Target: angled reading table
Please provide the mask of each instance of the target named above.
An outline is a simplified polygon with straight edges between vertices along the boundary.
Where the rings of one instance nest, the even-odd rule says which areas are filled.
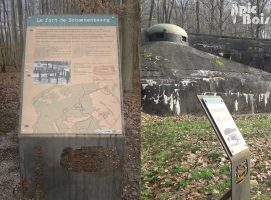
[[[246,143],[244,139],[234,121],[223,100],[220,96],[206,96],[198,95],[198,98],[202,107],[204,110],[212,126],[215,131],[217,137],[231,162],[231,189],[220,199],[223,200],[229,199],[236,200],[250,200],[250,152]]]

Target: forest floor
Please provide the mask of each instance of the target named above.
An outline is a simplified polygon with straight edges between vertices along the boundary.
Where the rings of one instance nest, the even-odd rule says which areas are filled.
[[[206,117],[185,116],[177,117],[169,117],[165,118],[143,114],[142,117],[141,140],[141,157],[142,161],[141,172],[142,185],[141,190],[141,197],[145,200],[149,199],[170,200],[184,199],[188,200],[203,199],[219,199],[230,188],[230,163]],[[243,135],[248,145],[251,152],[251,199],[264,200],[271,200],[271,194],[271,116],[269,115],[259,115],[255,116],[250,116],[234,117],[240,131]]]
[[[217,199],[229,188],[230,182],[229,176],[230,174],[229,162],[210,125],[205,117],[186,116],[166,118],[142,114],[141,153],[141,174],[142,186],[141,199]],[[0,73],[0,192],[0,200],[12,200],[19,199],[19,159],[17,131],[18,127],[19,87],[19,73],[11,69],[7,74]],[[236,118],[237,124],[249,145],[252,154],[251,163],[251,189],[252,199],[257,199],[266,200],[271,199],[271,131],[270,115],[260,115],[249,117],[244,116]]]
[[[19,167],[19,162],[18,139],[17,135],[18,119],[19,95],[19,74],[14,68],[9,68],[9,71],[6,73],[0,73],[0,192],[0,200],[15,200],[19,199],[19,184],[20,180]]]

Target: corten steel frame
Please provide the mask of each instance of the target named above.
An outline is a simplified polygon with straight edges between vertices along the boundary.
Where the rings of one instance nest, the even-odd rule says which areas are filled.
[[[222,136],[221,132],[219,130],[217,125],[214,120],[205,103],[203,99],[203,97],[207,97],[206,96],[201,95],[197,95],[198,99],[201,105],[204,110],[206,115],[212,126],[215,131],[217,137],[231,162],[231,189],[222,196],[220,200],[225,200],[229,199],[236,200],[249,200],[250,198],[250,151],[247,149],[241,152],[236,155],[232,156],[228,147]],[[208,97],[213,98],[218,98],[215,96],[208,96]]]

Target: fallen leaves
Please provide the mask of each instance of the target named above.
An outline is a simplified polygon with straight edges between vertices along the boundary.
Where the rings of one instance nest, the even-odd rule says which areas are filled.
[[[142,175],[142,199],[211,199],[209,198],[218,199],[230,188],[230,162],[218,141],[215,134],[206,118],[194,116],[166,117],[153,116],[142,114],[142,137],[141,141]],[[253,181],[251,193],[253,197],[261,195],[271,196],[271,132],[270,115],[257,115],[255,116],[246,116],[234,117],[250,148],[251,154],[251,180]],[[147,172],[152,178],[152,182],[146,182],[145,178]],[[154,173],[154,169],[160,169]]]
[[[0,73],[0,110],[5,109],[10,109],[15,110],[19,108],[19,72],[9,71],[6,73]]]

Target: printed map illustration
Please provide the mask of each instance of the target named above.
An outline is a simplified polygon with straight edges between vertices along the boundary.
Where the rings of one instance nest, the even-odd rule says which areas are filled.
[[[28,113],[34,121],[32,126],[26,123],[22,123],[22,132],[45,133],[43,134],[52,133],[89,133],[112,134],[121,134],[121,107],[118,83],[112,80],[107,80],[96,78],[90,83],[76,84],[68,87],[61,85],[52,85],[33,96],[31,103],[34,109],[32,113]]]
[[[110,133],[120,133],[116,126],[120,121],[120,114],[111,108],[119,107],[120,103],[120,99],[114,95],[110,87],[108,86],[101,86],[98,84],[93,83],[89,84],[76,85],[69,87],[53,86],[42,92],[33,98],[33,105],[38,115],[37,121],[33,125],[33,132],[38,133],[89,133],[94,132],[98,133],[104,131]]]

